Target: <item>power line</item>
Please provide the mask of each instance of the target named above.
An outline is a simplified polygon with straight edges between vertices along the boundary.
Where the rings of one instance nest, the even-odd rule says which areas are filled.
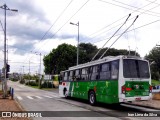
[[[106,1],[102,0],[98,0],[98,1],[102,2],[116,6],[126,9],[134,11],[132,10],[134,9],[131,9],[127,7],[126,7],[116,4]],[[160,17],[160,16],[155,15],[148,13],[144,13],[152,16]],[[140,12],[141,14],[141,11],[137,11]],[[157,0],[155,0],[155,1],[156,1]]]
[[[60,14],[54,22],[50,27],[45,33],[42,37],[40,41],[39,42],[44,39],[44,38],[51,29],[56,23],[63,14],[71,4],[73,1],[74,0],[71,0],[69,3]],[[34,51],[33,49],[32,51]]]
[[[23,64],[27,64],[29,63],[20,62],[11,62],[11,61],[8,63],[13,63],[17,64],[18,63],[18,64],[25,63]],[[30,62],[32,64],[38,64],[40,63]]]
[[[144,11],[146,10],[135,6],[133,6],[122,2],[115,0],[111,0],[121,4],[134,8],[141,10],[145,10]],[[151,11],[147,11],[154,14],[160,14],[160,13],[155,12]],[[154,3],[158,0],[153,0],[155,1],[153,1],[149,3]]]
[[[128,31],[125,32],[128,33],[126,32],[131,32],[131,31],[139,29],[147,26],[160,21],[160,19],[153,21],[149,23],[145,24],[135,28]],[[99,41],[94,42],[92,43],[97,43],[103,41],[104,41],[104,39]],[[115,37],[121,35],[119,34],[118,34],[113,37]],[[110,38],[105,38],[105,40],[108,39]]]
[[[1,21],[0,19],[1,28],[2,26],[2,30],[4,33],[4,29]]]
[[[77,13],[91,0],[87,0],[75,13],[62,25],[51,37],[52,38],[65,26]]]
[[[74,0],[71,0],[63,10],[54,22],[50,27],[44,34],[40,40],[39,43],[40,43],[51,29],[57,22],[59,19],[64,13],[71,4],[73,1]],[[34,49],[32,50],[30,51],[32,51],[36,50]],[[32,57],[33,57],[33,56],[32,55]],[[30,58],[31,60],[31,57]]]
[[[160,4],[158,4],[158,5],[151,8],[145,11],[140,13],[139,16],[142,14],[144,14],[144,13],[157,7],[160,6]],[[139,8],[136,10],[131,13],[133,13],[137,11],[139,9],[143,8],[155,2],[156,0],[152,2],[140,8]],[[101,32],[102,35],[103,33],[109,31],[114,28],[122,24],[123,23],[119,24],[106,31],[105,30],[102,34]],[[89,41],[98,36],[99,35],[101,35],[99,34],[93,37],[89,40],[87,41]],[[134,18],[135,17],[131,18],[130,20]]]
[[[49,38],[53,38],[65,25],[78,13],[90,0],[88,0],[74,13],[61,27]],[[42,45],[44,46],[48,41],[47,41]],[[40,49],[42,47],[41,45]],[[37,50],[40,51],[40,50],[41,49]],[[33,56],[32,55],[32,57],[33,57]],[[31,57],[30,58],[31,60]]]
[[[128,16],[129,15],[125,15],[125,16],[121,18],[106,26],[93,33],[90,35],[89,36],[95,35],[93,34],[99,33],[98,35],[95,36],[90,39],[92,39],[99,35],[104,33],[105,32],[106,32],[122,24],[123,23],[116,25],[116,26],[111,28],[111,29],[108,30],[103,32],[103,33],[100,33],[99,32],[105,29],[114,24],[118,22],[124,18]],[[150,3],[145,5],[140,8],[137,9],[130,14],[132,14],[137,11],[148,6],[156,1],[156,0],[152,2],[150,2]],[[132,19],[133,19],[133,18],[132,17]]]
[[[78,13],[90,0],[88,0],[74,13],[61,27],[49,38],[53,38],[65,25]],[[37,50],[40,51],[42,47],[42,46]],[[47,41],[42,45],[44,46],[48,41]]]
[[[138,18],[138,14],[130,26],[122,33],[120,35],[110,46],[111,47],[106,48],[108,49],[106,50],[105,51],[101,56],[99,59],[101,59],[105,54],[117,41],[122,35],[128,31],[128,30],[134,23],[137,19]]]
[[[93,61],[95,58],[99,53],[105,46],[114,36],[126,23],[131,15],[130,13],[129,15],[125,21],[119,28],[120,29],[116,29],[118,30],[110,37],[108,41],[106,41],[104,45],[103,44],[102,48],[99,49],[99,50],[92,59],[91,61]]]
[[[154,1],[146,0],[145,1],[152,3]],[[154,2],[154,4],[160,5],[159,4],[159,3]]]

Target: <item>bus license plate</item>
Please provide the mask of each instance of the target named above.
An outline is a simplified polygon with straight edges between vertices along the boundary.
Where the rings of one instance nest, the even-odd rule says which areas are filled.
[[[135,98],[136,101],[140,101],[142,99],[140,98]]]

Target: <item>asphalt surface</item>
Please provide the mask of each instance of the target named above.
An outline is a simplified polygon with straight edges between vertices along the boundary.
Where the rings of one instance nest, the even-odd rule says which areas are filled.
[[[36,89],[23,85],[20,84],[16,82],[11,82],[11,80],[8,84],[8,85],[14,88],[15,94],[14,98],[15,98],[24,110],[29,111],[40,111],[44,116],[46,115],[47,117],[44,118],[32,118],[35,120],[52,120],[54,115],[54,119],[61,119],[61,120],[66,119],[64,120],[68,119],[71,120],[77,118],[75,119],[92,120],[96,120],[100,118],[101,119],[116,119],[114,120],[121,119],[129,120],[136,119],[150,119],[153,117],[139,117],[140,113],[148,115],[153,113],[154,112],[159,112],[154,109],[132,105],[123,104],[119,105],[111,105],[99,103],[98,104],[97,106],[92,106],[88,104],[88,101],[76,99],[74,98],[67,99],[59,97],[58,93],[58,89],[50,90],[52,91],[47,91]],[[154,119],[159,119],[156,117],[154,117]],[[52,116],[51,118],[47,116]],[[132,117],[131,115],[135,114]]]

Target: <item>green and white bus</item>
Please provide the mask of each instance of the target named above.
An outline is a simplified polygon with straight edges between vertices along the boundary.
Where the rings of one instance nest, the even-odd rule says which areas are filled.
[[[89,100],[90,104],[93,105],[97,102],[101,102],[111,104],[115,103],[119,103],[131,101],[135,101],[148,100],[152,98],[152,92],[151,79],[149,63],[148,61],[143,59],[139,57],[129,56],[120,56],[112,57],[114,56],[105,57],[102,59],[97,60],[83,64],[72,67],[71,66],[68,70],[60,72],[60,76],[59,95],[62,97],[72,97],[84,99]]]

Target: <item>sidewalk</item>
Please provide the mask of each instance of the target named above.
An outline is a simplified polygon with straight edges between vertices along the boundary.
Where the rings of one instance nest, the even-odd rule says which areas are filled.
[[[130,103],[138,106],[150,107],[148,108],[156,109],[160,110],[160,100],[151,100],[147,101],[134,102]]]
[[[4,99],[3,100],[2,95],[0,95],[0,113],[1,111],[0,116],[2,113],[3,112],[8,112],[6,111],[11,112],[12,111],[13,112],[20,111],[24,111],[16,101],[11,99],[12,98],[8,97]],[[9,118],[5,117],[6,118],[2,117],[4,118],[0,117],[0,120],[31,120],[28,118],[20,118],[14,117],[16,118],[11,118],[7,117]]]
[[[137,101],[133,102],[132,103],[132,104],[137,105],[143,106],[151,108],[158,109],[160,110],[160,93],[156,93],[152,95],[152,100],[147,101],[143,101],[135,102]]]

